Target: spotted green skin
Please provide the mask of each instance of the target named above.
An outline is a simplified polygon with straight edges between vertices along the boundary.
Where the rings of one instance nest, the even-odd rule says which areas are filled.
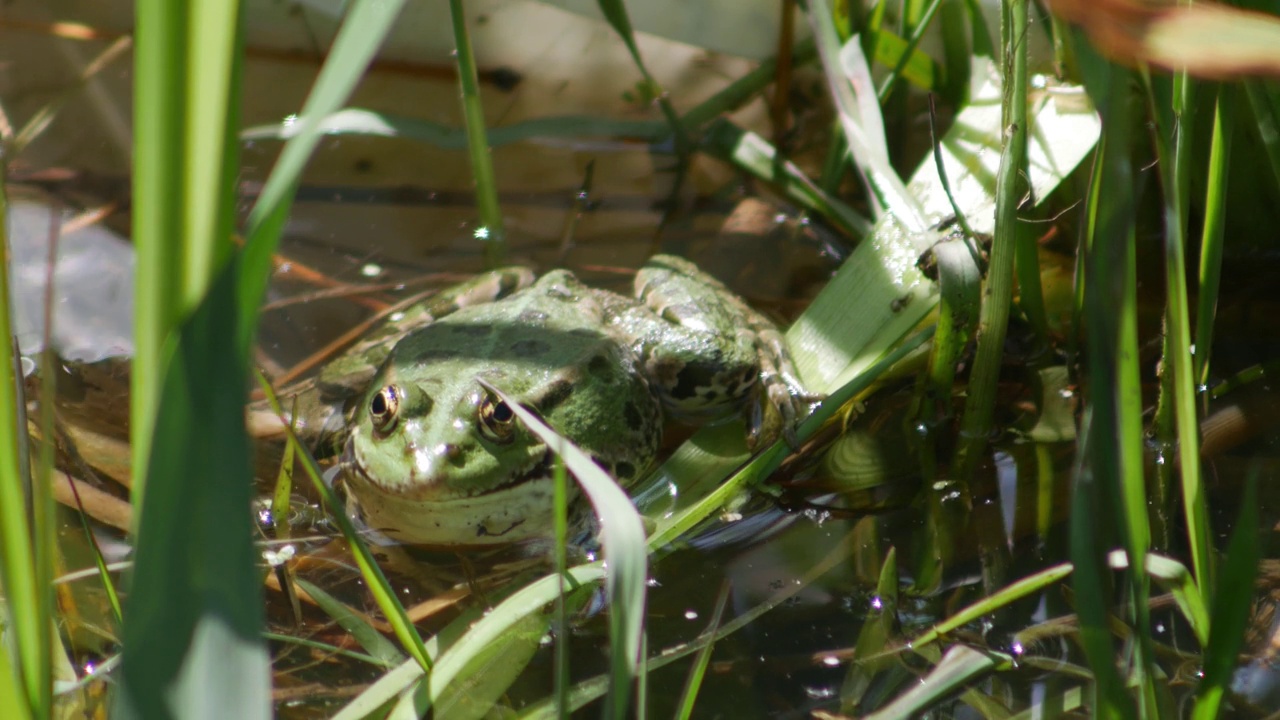
[[[537,413],[562,436],[579,446],[624,485],[640,477],[654,460],[662,436],[664,415],[699,422],[745,411],[760,438],[771,439],[805,407],[775,327],[720,284],[680,258],[657,256],[637,274],[635,298],[584,286],[570,271],[552,271],[527,287],[527,270],[498,271],[446,294],[417,329],[387,333],[396,339],[389,355],[374,342],[361,353],[386,354],[376,375],[351,405],[344,455],[348,488],[370,526],[404,542],[447,547],[505,544],[547,535],[551,527],[550,453],[543,442],[514,420],[503,437],[496,437],[484,416],[497,400],[480,384],[483,380]],[[389,415],[387,397],[396,399]],[[343,374],[330,368],[330,380]]]

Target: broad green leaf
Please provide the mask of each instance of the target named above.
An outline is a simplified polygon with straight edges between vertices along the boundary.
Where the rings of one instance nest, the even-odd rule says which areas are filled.
[[[173,340],[161,390],[150,458],[146,508],[139,525],[135,568],[125,610],[123,679],[118,708],[127,717],[270,717],[270,661],[260,635],[263,624],[262,598],[251,519],[250,445],[244,429],[243,406],[247,358],[236,354],[236,278],[231,265],[221,273],[205,299]]]

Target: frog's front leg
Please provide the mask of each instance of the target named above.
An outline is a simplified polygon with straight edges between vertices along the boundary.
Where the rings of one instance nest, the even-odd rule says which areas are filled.
[[[751,448],[774,441],[781,434],[794,444],[795,425],[808,414],[811,397],[798,380],[779,328],[719,282],[688,261],[674,256],[659,255],[651,259],[637,274],[635,285],[636,296],[661,322],[644,332],[640,348],[648,376],[658,389],[668,410],[678,417],[706,419],[742,410],[748,423],[748,443]]]

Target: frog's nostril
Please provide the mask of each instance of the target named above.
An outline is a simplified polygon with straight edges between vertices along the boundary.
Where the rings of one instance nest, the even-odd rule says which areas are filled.
[[[460,467],[465,464],[465,460],[463,450],[459,444],[447,443],[441,446],[441,453],[445,459],[455,466]]]

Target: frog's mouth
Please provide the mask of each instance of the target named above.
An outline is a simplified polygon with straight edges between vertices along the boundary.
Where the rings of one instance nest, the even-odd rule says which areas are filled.
[[[344,473],[354,473],[365,485],[370,486],[385,494],[413,500],[444,503],[456,499],[472,498],[497,494],[533,482],[552,479],[553,453],[548,449],[524,471],[513,474],[507,479],[480,492],[474,493],[463,493],[451,490],[441,483],[427,482],[405,482],[389,485],[380,481],[372,475],[356,456],[352,440],[344,444],[339,463]]]
[[[552,531],[551,455],[549,451],[527,471],[511,478],[503,484],[473,495],[451,492],[441,486],[389,488],[378,482],[356,461],[348,444],[343,453],[342,464],[348,479],[348,489],[366,524],[397,540],[411,544],[443,547],[494,546],[545,537]]]

